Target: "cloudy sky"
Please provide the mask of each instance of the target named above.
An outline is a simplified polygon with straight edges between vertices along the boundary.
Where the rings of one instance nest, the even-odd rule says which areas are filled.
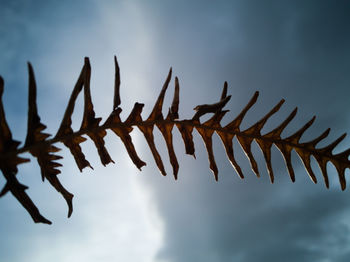
[[[111,111],[114,78],[113,55],[117,55],[121,70],[122,119],[126,118],[136,101],[145,103],[143,117],[148,116],[170,67],[180,81],[180,119],[191,118],[195,105],[216,102],[220,96],[224,81],[228,81],[231,100],[226,107],[230,110],[223,120],[226,124],[237,115],[257,89],[261,96],[242,124],[243,130],[265,115],[282,97],[287,100],[279,112],[264,127],[263,132],[267,132],[282,122],[297,105],[299,113],[282,135],[287,136],[297,130],[313,116],[317,116],[315,123],[305,134],[303,141],[314,138],[330,126],[332,130],[322,147],[350,129],[349,113],[350,79],[350,1],[181,1],[73,1],[0,1],[0,74],[5,80],[4,105],[8,122],[16,140],[25,141],[27,121],[27,60],[33,64],[38,86],[38,108],[41,119],[48,127],[47,131],[53,135],[57,130],[71,91],[82,67],[84,56],[90,57],[92,68],[92,97],[97,115],[106,118]],[[27,153],[32,162],[19,166],[18,180],[29,186],[28,193],[45,217],[52,221],[53,225],[34,224],[31,218],[10,193],[0,199],[0,261],[48,261],[138,261],[157,262],[228,261],[241,262],[264,261],[350,261],[350,190],[341,191],[335,169],[329,165],[330,189],[326,189],[314,160],[312,164],[319,182],[312,183],[295,153],[292,157],[296,175],[296,183],[290,181],[281,156],[275,147],[272,152],[275,183],[271,186],[259,148],[253,144],[253,152],[258,162],[261,178],[255,177],[238,143],[234,141],[236,159],[242,167],[246,179],[241,180],[230,166],[218,137],[213,138],[214,150],[219,170],[219,182],[215,182],[208,165],[207,154],[198,133],[194,133],[197,160],[185,154],[179,131],[174,130],[175,149],[180,165],[178,182],[173,179],[164,143],[158,130],[154,131],[158,148],[162,155],[168,175],[164,177],[159,174],[143,136],[135,129],[132,134],[136,149],[147,165],[141,172],[133,165],[119,139],[109,131],[106,140],[107,147],[116,164],[103,167],[91,142],[85,142],[81,147],[95,170],[87,169],[80,173],[67,149],[61,144],[63,158],[60,178],[65,187],[75,195],[73,216],[67,219],[65,201],[46,182],[42,183],[39,169],[34,159]],[[79,97],[73,118],[74,128],[79,129],[83,103]],[[165,100],[164,113],[170,103],[174,83],[172,79],[169,95]],[[347,149],[350,139],[346,138],[335,152]]]

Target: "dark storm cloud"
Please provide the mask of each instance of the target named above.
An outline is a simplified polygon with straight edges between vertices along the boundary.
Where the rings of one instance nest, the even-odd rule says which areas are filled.
[[[343,210],[346,202],[335,204],[329,201],[331,197],[328,192],[315,197],[310,197],[307,202],[298,200],[259,207],[255,206],[262,203],[258,199],[253,205],[245,202],[237,204],[233,201],[215,204],[221,207],[214,208],[209,202],[205,202],[209,210],[204,212],[195,206],[192,219],[183,223],[177,219],[170,222],[169,227],[179,228],[175,232],[170,229],[167,235],[172,236],[166,246],[161,255],[174,261],[276,261],[280,260],[287,261],[309,261],[315,259],[327,258],[335,260],[346,252],[349,241],[349,228],[340,222],[338,218],[344,218]],[[320,208],[314,203],[325,201]],[[248,194],[240,193],[242,198],[248,197]],[[228,211],[224,209],[224,204],[231,209]]]
[[[284,96],[287,101],[280,114],[271,121],[270,129],[280,123],[295,106],[299,106],[299,113],[286,134],[295,131],[315,114],[319,116],[312,131],[305,134],[306,138],[316,137],[327,127],[334,127],[330,141],[350,127],[347,120],[350,77],[349,73],[350,63],[350,4],[346,1],[218,1],[214,4],[198,2],[169,4],[160,4],[147,9],[158,32],[157,36],[159,63],[171,63],[182,84],[182,108],[187,108],[182,115],[197,103],[216,101],[224,80],[228,80],[233,99],[227,107],[234,113],[238,113],[256,89],[261,91],[260,101],[243,125],[248,126],[259,118]],[[181,157],[180,182],[151,177],[147,177],[165,227],[164,245],[158,257],[172,261],[327,261],[344,261],[349,258],[349,217],[348,192],[340,192],[337,179],[332,180],[332,191],[327,191],[319,174],[319,185],[313,185],[298,161],[293,161],[298,179],[294,185],[288,180],[283,161],[276,149],[272,163],[276,174],[275,185],[269,185],[266,172],[262,171],[263,177],[258,181],[244,164],[247,179],[241,183],[227,164],[220,144],[215,148],[222,182],[214,183],[207,165],[206,154],[201,141],[197,138],[197,160],[191,162]],[[256,150],[260,171],[265,169],[260,150]],[[238,163],[247,163],[237,146]],[[177,148],[180,156],[184,151],[180,143]],[[336,177],[335,171],[330,170],[331,177]],[[222,143],[214,139],[215,144]]]

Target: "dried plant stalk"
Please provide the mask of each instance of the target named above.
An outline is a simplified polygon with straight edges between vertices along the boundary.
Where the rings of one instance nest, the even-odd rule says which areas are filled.
[[[271,162],[271,149],[274,144],[280,151],[284,159],[291,180],[295,182],[295,176],[291,161],[291,153],[293,149],[299,156],[313,182],[318,183],[311,167],[310,158],[314,157],[319,165],[326,187],[329,188],[329,181],[326,167],[328,162],[332,163],[337,170],[342,191],[346,188],[345,170],[350,167],[349,155],[350,149],[337,154],[332,153],[334,149],[344,138],[345,134],[327,146],[320,148],[316,147],[318,143],[328,136],[330,129],[311,141],[303,143],[299,142],[303,134],[314,122],[315,116],[296,132],[287,138],[281,138],[281,134],[297,113],[297,108],[276,128],[265,134],[261,134],[261,130],[270,117],[279,111],[284,101],[283,99],[275,106],[260,120],[244,131],[240,130],[240,126],[246,114],[256,102],[259,94],[257,91],[236,118],[225,126],[221,126],[220,122],[228,111],[223,109],[232,97],[227,95],[228,85],[225,81],[221,97],[217,103],[200,105],[194,107],[195,113],[192,119],[178,120],[179,98],[180,85],[176,76],[173,102],[165,119],[162,113],[164,98],[172,76],[171,68],[162,89],[148,118],[143,121],[141,114],[144,104],[135,103],[133,110],[124,122],[120,118],[121,109],[120,86],[120,70],[115,56],[115,79],[113,105],[113,110],[105,122],[100,124],[102,119],[95,116],[90,90],[91,69],[89,59],[85,58],[84,65],[70,97],[64,116],[56,135],[52,138],[47,134],[42,132],[46,127],[40,120],[36,103],[36,85],[33,68],[28,64],[29,76],[28,117],[28,126],[26,139],[23,147],[19,148],[20,142],[12,139],[12,135],[6,120],[2,100],[2,96],[4,89],[4,81],[0,76],[0,169],[6,181],[5,185],[0,192],[0,197],[11,192],[36,222],[51,224],[51,222],[41,215],[38,209],[26,193],[27,186],[21,184],[17,179],[18,165],[30,160],[20,157],[21,153],[28,152],[36,158],[40,167],[42,180],[47,179],[51,185],[61,194],[68,204],[68,217],[72,214],[73,208],[72,201],[73,195],[64,188],[58,178],[61,156],[56,154],[60,149],[53,144],[61,141],[71,152],[80,171],[87,167],[91,167],[79,144],[87,140],[83,135],[88,136],[94,143],[103,166],[114,162],[105,147],[104,138],[108,129],[112,130],[122,141],[130,158],[139,170],[147,164],[140,159],[136,151],[130,135],[134,126],[138,128],[144,135],[160,173],[165,177],[166,173],[162,159],[155,145],[153,130],[155,126],[160,130],[166,144],[174,178],[178,178],[179,165],[173,145],[172,131],[175,125],[180,132],[184,143],[186,153],[195,157],[195,150],[192,133],[194,129],[198,131],[206,147],[209,161],[209,166],[213,173],[215,180],[218,180],[218,171],[212,146],[212,136],[216,132],[223,144],[228,158],[240,178],[244,178],[243,171],[235,159],[232,140],[236,137],[242,149],[246,155],[256,176],[260,176],[257,163],[251,151],[252,142],[256,141],[263,154],[270,179],[274,183],[274,175]],[[80,129],[75,132],[72,128],[72,117],[77,97],[84,88],[84,112]],[[214,114],[210,119],[202,123],[199,118],[209,113]]]

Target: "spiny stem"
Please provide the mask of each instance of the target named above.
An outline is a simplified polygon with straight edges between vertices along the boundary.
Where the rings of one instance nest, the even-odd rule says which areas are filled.
[[[310,153],[313,155],[318,155],[322,157],[329,158],[334,158],[343,163],[350,166],[350,161],[348,160],[344,161],[344,160],[335,156],[331,156],[325,152],[321,152],[311,148],[306,148],[301,145],[303,144],[298,144],[282,139],[276,139],[262,136],[258,136],[253,134],[248,134],[243,131],[229,131],[221,127],[214,127],[199,123],[200,122],[185,122],[177,120],[165,120],[157,120],[149,121],[151,120],[140,121],[132,123],[116,123],[105,125],[99,126],[94,128],[86,129],[82,129],[67,135],[58,136],[29,146],[24,146],[14,151],[9,151],[0,155],[0,159],[1,161],[19,154],[28,152],[34,149],[47,146],[83,135],[87,135],[87,133],[96,133],[103,130],[107,130],[113,128],[118,128],[122,129],[126,128],[142,126],[153,126],[157,124],[170,124],[175,125],[178,123],[185,125],[208,130],[218,131],[236,136],[244,137],[254,139],[258,139],[273,143],[274,144],[285,144],[293,148],[298,148]]]

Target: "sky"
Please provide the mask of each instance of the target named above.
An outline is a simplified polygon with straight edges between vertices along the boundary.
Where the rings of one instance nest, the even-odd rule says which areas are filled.
[[[312,140],[330,126],[331,134],[319,146],[325,146],[350,129],[348,98],[350,94],[350,1],[180,1],[54,1],[14,1],[0,1],[0,74],[5,80],[4,104],[7,120],[15,139],[23,142],[26,136],[28,83],[27,62],[33,63],[38,89],[38,112],[49,133],[56,134],[71,92],[86,57],[90,58],[92,70],[91,91],[96,115],[106,119],[111,111],[114,76],[113,56],[117,55],[121,71],[122,119],[126,119],[135,102],[144,103],[143,118],[150,113],[170,67],[180,83],[180,119],[191,119],[195,105],[218,102],[224,81],[228,82],[228,93],[233,96],[226,107],[229,111],[221,123],[228,123],[239,113],[256,91],[260,92],[259,99],[242,123],[242,131],[255,123],[283,98],[287,101],[264,127],[262,133],[272,130],[297,106],[298,114],[281,136],[289,136],[315,115],[316,121],[303,137],[302,141]],[[26,153],[31,162],[20,165],[17,179],[30,188],[27,192],[45,217],[53,221],[52,225],[36,224],[10,193],[0,199],[0,261],[7,261],[138,261],[155,262],[224,261],[243,262],[266,261],[350,261],[350,219],[349,190],[341,191],[335,168],[329,165],[330,189],[326,189],[315,160],[312,165],[319,182],[313,185],[295,152],[292,156],[297,182],[290,182],[282,157],[275,147],[272,151],[272,163],[275,175],[275,184],[270,183],[262,155],[255,143],[253,151],[262,177],[255,177],[241,148],[234,139],[235,156],[245,175],[242,181],[231,167],[218,136],[213,136],[214,151],[219,171],[219,182],[215,181],[209,167],[206,150],[198,133],[194,132],[196,159],[186,154],[179,132],[174,128],[174,143],[180,166],[178,181],[173,180],[164,142],[158,129],[154,130],[156,144],[168,174],[165,178],[158,171],[142,134],[135,128],[132,135],[138,155],[148,164],[140,172],[130,160],[120,140],[110,131],[106,137],[107,148],[116,163],[103,167],[90,140],[82,144],[83,151],[93,167],[80,173],[67,149],[60,143],[63,167],[59,179],[74,196],[74,213],[68,220],[66,203],[57,192],[41,180],[40,170],[34,158]],[[73,117],[73,128],[78,130],[84,101],[80,96]],[[173,77],[163,107],[164,115],[171,103],[174,81]],[[340,152],[350,146],[350,139],[346,137],[334,152]],[[0,187],[6,182],[0,177]]]

